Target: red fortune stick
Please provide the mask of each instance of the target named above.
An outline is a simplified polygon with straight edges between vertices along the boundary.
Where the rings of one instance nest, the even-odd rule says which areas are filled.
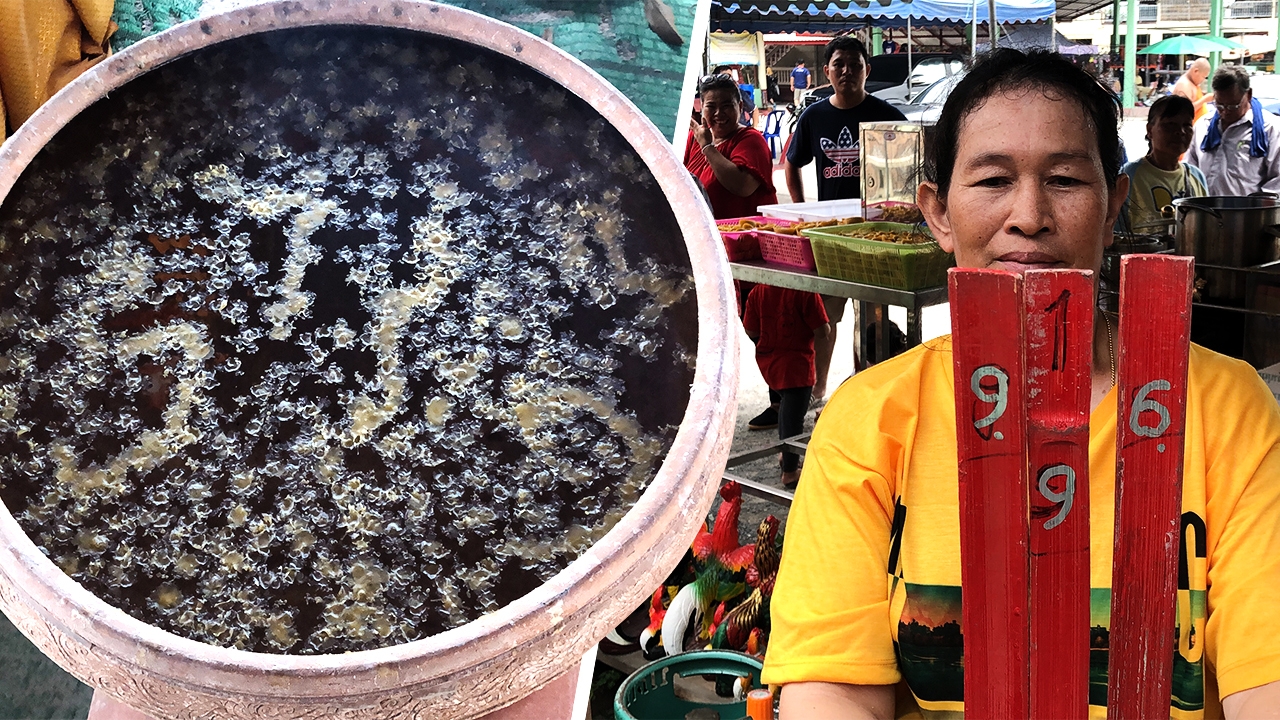
[[[1116,469],[1116,510],[1109,660],[1108,717],[1112,720],[1136,720],[1169,716],[1174,646],[1174,621],[1183,463],[1193,261],[1192,257],[1130,255],[1121,260]]]
[[[1023,274],[1026,346],[1025,361],[1030,530],[1030,718],[1088,718],[1090,641],[1089,492],[1089,424],[1095,303],[1092,273],[1080,270],[1042,270]]]
[[[1026,438],[1023,374],[1022,278],[998,271],[954,269],[949,272],[957,425],[962,592],[962,626],[964,637],[964,699],[966,716],[978,718],[1022,720],[1029,713],[1029,589]]]

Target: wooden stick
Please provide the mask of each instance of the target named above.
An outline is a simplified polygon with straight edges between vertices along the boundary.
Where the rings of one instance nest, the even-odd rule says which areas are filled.
[[[1030,504],[1030,718],[1049,720],[1088,717],[1090,641],[1089,495],[1089,423],[1094,316],[1092,272],[1076,270],[1029,271],[1023,275],[1026,343],[1027,431]]]
[[[1108,717],[1112,720],[1136,720],[1168,716],[1170,707],[1180,518],[1193,261],[1190,257],[1129,255],[1122,258],[1121,273],[1118,379],[1115,545],[1113,569],[1109,663]]]
[[[964,638],[964,701],[966,716],[993,720],[1026,718],[1029,711],[1028,549],[1026,461],[1021,277],[988,270],[953,269],[948,275],[952,317],[957,427],[962,577],[962,630]]]

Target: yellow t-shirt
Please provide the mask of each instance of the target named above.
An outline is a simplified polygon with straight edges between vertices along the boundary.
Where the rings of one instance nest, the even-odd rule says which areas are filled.
[[[1202,197],[1207,195],[1207,183],[1201,170],[1193,166],[1180,162],[1175,170],[1170,171],[1162,170],[1151,163],[1144,157],[1125,166],[1123,171],[1129,175],[1131,183],[1124,210],[1129,218],[1129,229],[1138,233],[1159,233],[1161,229],[1149,225],[1163,219],[1161,209],[1172,204],[1174,200],[1186,197]]]
[[[958,717],[962,707],[959,520],[951,338],[941,338],[859,374],[841,387],[827,406],[808,446],[803,475],[789,516],[781,568],[771,606],[772,630],[762,680],[772,684],[808,681],[885,685],[904,680],[911,693],[899,692],[898,716]],[[1188,570],[1178,590],[1177,633],[1171,718],[1220,716],[1219,697],[1280,679],[1280,648],[1267,628],[1280,607],[1280,407],[1250,366],[1193,345],[1190,360],[1183,501],[1181,566]],[[1105,718],[1106,671],[1114,520],[1115,390],[1110,392],[1090,417],[1091,637],[1091,717]]]

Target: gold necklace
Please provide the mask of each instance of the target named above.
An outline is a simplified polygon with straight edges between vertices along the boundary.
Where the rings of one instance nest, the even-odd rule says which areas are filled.
[[[1116,365],[1113,336],[1110,317],[1103,311],[1104,320],[1106,327],[1108,346],[1108,355],[1110,363],[1110,374],[1112,387],[1117,384]]]

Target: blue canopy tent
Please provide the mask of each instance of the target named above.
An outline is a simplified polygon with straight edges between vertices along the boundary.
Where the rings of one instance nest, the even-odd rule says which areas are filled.
[[[1073,41],[1068,39],[1048,24],[1044,23],[1019,25],[999,37],[998,43],[999,47],[1009,47],[1021,50],[1044,49],[1052,49],[1064,55],[1097,55],[1101,51],[1097,46]],[[986,52],[990,47],[989,41],[977,45],[976,52]]]
[[[906,27],[909,18],[914,25],[953,25],[988,22],[988,0],[888,0],[882,5],[879,0],[870,0],[864,7],[851,0],[830,0],[787,3],[767,0],[711,0],[711,30],[722,32],[777,32],[828,31],[838,27]],[[1056,0],[996,0],[996,21],[1001,24],[1046,21],[1055,14]]]

